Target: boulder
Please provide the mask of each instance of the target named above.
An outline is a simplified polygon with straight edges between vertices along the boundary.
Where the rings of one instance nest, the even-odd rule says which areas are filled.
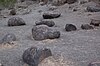
[[[43,14],[43,18],[46,19],[52,19],[57,18],[61,16],[61,13],[55,12],[46,12]]]
[[[77,30],[76,26],[72,24],[66,24],[65,29],[67,31],[73,31]]]
[[[17,26],[26,25],[25,21],[21,18],[19,17],[13,17],[9,19],[8,22],[8,26]]]
[[[46,58],[50,56],[52,56],[51,50],[47,48],[43,48],[31,47],[32,48],[27,48],[29,49],[25,50],[22,56],[24,62],[26,63],[30,66],[38,66],[39,63]]]
[[[35,24],[38,25],[46,25],[50,27],[53,27],[55,25],[54,21],[47,19],[46,20],[36,21]]]
[[[86,30],[93,29],[93,26],[92,26],[88,24],[83,24],[82,23],[81,28]]]
[[[38,26],[34,26],[32,29],[32,35],[35,40],[39,40],[52,39],[59,38],[60,36],[60,32],[56,30],[52,29],[45,25],[40,25]]]

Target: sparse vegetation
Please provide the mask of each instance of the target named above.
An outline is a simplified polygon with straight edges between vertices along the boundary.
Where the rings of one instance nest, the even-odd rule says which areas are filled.
[[[0,6],[5,7],[13,7],[15,2],[17,1],[15,0],[0,0]]]

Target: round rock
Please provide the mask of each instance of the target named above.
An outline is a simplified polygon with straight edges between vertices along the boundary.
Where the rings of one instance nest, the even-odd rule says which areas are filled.
[[[14,41],[16,41],[16,36],[14,34],[10,33],[9,33],[5,35],[1,41],[1,43],[8,43]]]
[[[43,14],[43,18],[46,19],[52,19],[57,18],[61,16],[61,13],[55,12],[46,12]]]
[[[39,40],[52,39],[59,38],[60,36],[60,32],[56,30],[52,29],[49,27],[45,25],[41,25],[37,26],[34,26],[32,29],[32,35],[35,40]]]
[[[82,23],[81,28],[86,30],[93,29],[93,26],[92,26],[88,24],[83,24]]]
[[[77,30],[76,26],[72,24],[66,24],[65,29],[67,31],[73,31]]]
[[[8,26],[17,26],[26,25],[25,21],[21,18],[19,17],[13,17],[9,19],[8,22]]]
[[[10,11],[10,15],[16,15],[16,11],[17,10],[13,9]]]
[[[46,20],[36,21],[35,24],[38,25],[46,25],[50,27],[53,27],[55,25],[54,21],[47,19]]]
[[[42,48],[33,47],[29,48],[28,49],[24,51],[23,56],[22,54],[23,61],[31,66],[38,66],[39,63],[46,58],[50,56],[52,56],[51,50],[46,48]]]

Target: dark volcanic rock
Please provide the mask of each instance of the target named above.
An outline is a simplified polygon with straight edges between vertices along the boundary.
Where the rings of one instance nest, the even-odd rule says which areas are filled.
[[[32,35],[35,40],[39,40],[52,39],[59,38],[60,36],[60,32],[56,30],[52,29],[45,25],[40,25],[38,26],[34,26],[32,29]]]
[[[87,9],[88,12],[100,12],[100,7],[92,6],[88,6]]]
[[[73,31],[77,30],[76,26],[72,24],[66,24],[65,29],[67,31]]]
[[[16,15],[16,11],[17,10],[13,9],[10,11],[10,15]]]
[[[10,33],[9,33],[5,35],[1,41],[1,43],[8,43],[14,41],[16,41],[16,36],[14,34]]]
[[[25,51],[22,56],[24,62],[30,65],[31,66],[38,66],[39,63],[46,58],[50,56],[52,56],[51,50],[46,48],[42,48],[33,47],[29,48],[26,50]]]
[[[50,27],[51,27],[55,25],[54,21],[50,20],[46,19],[48,20],[43,20],[35,22],[36,25],[46,25]]]
[[[100,66],[100,62],[93,62],[88,65],[89,66]]]
[[[8,26],[17,26],[26,25],[24,20],[22,18],[18,17],[13,17],[9,19],[8,22]]]
[[[91,18],[91,22],[90,25],[99,26],[100,24],[100,20],[92,19]]]
[[[51,31],[47,33],[49,34],[48,35],[49,39],[53,39],[61,37],[60,36],[60,32],[58,31]]]
[[[93,29],[93,26],[92,26],[88,24],[83,24],[82,23],[81,28],[86,30]]]
[[[61,16],[61,14],[57,12],[47,12],[43,14],[43,18],[46,19],[50,19],[57,18]]]
[[[78,1],[76,0],[66,0],[68,4],[72,4]]]

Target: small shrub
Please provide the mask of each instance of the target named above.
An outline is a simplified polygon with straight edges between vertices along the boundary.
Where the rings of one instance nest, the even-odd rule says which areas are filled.
[[[0,0],[0,6],[5,7],[13,7],[15,2],[17,1],[15,0]]]

